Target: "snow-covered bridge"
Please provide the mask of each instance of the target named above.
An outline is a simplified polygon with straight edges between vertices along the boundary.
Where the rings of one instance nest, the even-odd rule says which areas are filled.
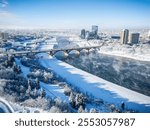
[[[101,45],[97,46],[92,46],[80,47],[66,48],[51,49],[46,49],[48,50],[44,49],[46,50],[38,50],[24,51],[14,51],[12,52],[8,51],[3,54],[8,55],[12,55],[16,56],[25,55],[32,54],[45,53],[49,53],[50,55],[54,55],[56,53],[60,51],[62,51],[66,53],[68,53],[72,51],[73,50],[79,51],[79,52],[83,50],[87,50],[89,52],[90,49],[95,49],[100,48],[103,46]]]

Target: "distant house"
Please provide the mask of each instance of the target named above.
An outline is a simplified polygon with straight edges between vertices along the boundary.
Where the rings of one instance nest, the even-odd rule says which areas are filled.
[[[116,35],[111,36],[112,39],[120,39],[120,36]]]

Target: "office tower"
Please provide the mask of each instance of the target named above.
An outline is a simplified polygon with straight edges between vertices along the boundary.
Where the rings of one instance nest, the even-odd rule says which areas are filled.
[[[84,29],[81,30],[80,38],[81,37],[83,39],[91,40],[92,39],[99,39],[98,32],[98,26],[94,25],[92,27],[92,31],[87,31]]]
[[[129,43],[134,44],[138,43],[139,42],[139,38],[140,34],[138,33],[131,33],[129,36]]]
[[[8,33],[0,32],[0,38],[3,40],[7,40],[8,38]]]
[[[88,31],[86,31],[85,37],[88,41],[89,37],[90,32]]]
[[[125,29],[121,31],[121,44],[127,44],[128,43],[128,39],[129,31],[128,29]]]
[[[85,35],[86,35],[85,29],[82,29],[81,32],[81,38],[84,39],[85,39]]]
[[[97,36],[98,30],[98,26],[94,25],[92,25],[92,32],[96,34]]]
[[[2,39],[2,32],[0,32],[0,39]]]

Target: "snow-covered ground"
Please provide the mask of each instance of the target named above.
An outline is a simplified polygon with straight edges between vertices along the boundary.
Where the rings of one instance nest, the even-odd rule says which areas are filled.
[[[123,87],[109,82],[98,77],[81,70],[74,67],[70,65],[51,57],[47,56],[48,55],[43,55],[43,57],[40,61],[43,66],[47,68],[51,68],[52,70],[63,78],[68,82],[74,86],[78,88],[83,92],[93,96],[96,98],[102,99],[107,102],[109,103],[113,103],[117,106],[119,107],[122,101],[126,104],[126,108],[135,110],[141,112],[150,112],[150,97],[144,95],[133,91]],[[113,50],[116,50],[116,54],[115,52],[114,55],[121,56],[132,58],[140,60],[149,60],[149,54],[150,54],[147,50],[149,47],[148,45],[136,46],[130,47],[132,46],[124,45],[106,45],[108,46],[104,46],[100,49],[100,53],[104,53],[111,52],[108,54],[113,55]],[[75,44],[79,45],[77,46],[81,46],[98,45],[99,43],[95,41],[86,42],[88,41],[83,41]],[[41,47],[44,49],[53,47],[50,45],[46,45],[45,47],[44,43]],[[137,50],[140,48],[141,52]],[[112,47],[112,50],[108,49]],[[134,56],[133,52],[135,52]],[[146,50],[144,50],[145,47]],[[140,57],[137,56],[140,55]]]
[[[19,113],[38,113],[36,112],[41,113],[46,113],[46,111],[42,111],[44,110],[38,108],[28,107],[20,106],[22,105],[9,101],[4,100],[6,99],[0,98],[0,113],[14,113],[12,112]]]
[[[63,89],[59,86],[58,85],[48,84],[41,82],[40,81],[40,85],[45,91],[46,89],[47,96],[50,96],[52,98],[60,98],[62,101],[67,102],[68,102],[68,98],[64,93],[64,89]],[[22,73],[24,76],[25,77],[27,78],[28,73],[29,75],[30,69],[27,67],[23,66],[20,62],[20,60],[16,59],[16,63],[21,67]]]
[[[50,68],[59,75],[64,78],[70,83],[74,85],[74,86],[78,88],[83,92],[93,96],[96,98],[102,99],[107,102],[109,103],[113,103],[118,106],[120,106],[121,102],[124,102],[126,106],[126,108],[139,111],[140,112],[150,112],[150,97],[143,95],[133,91],[120,86],[114,84],[102,79],[98,77],[81,70],[74,67],[68,64],[58,60],[54,58],[44,57],[44,58],[40,60],[41,64],[45,67]]]
[[[108,44],[105,44],[100,48],[99,53],[104,54],[118,56],[129,58],[137,60],[146,61],[150,61],[150,44],[139,44],[131,46],[129,45],[121,45],[120,43],[116,42],[112,42]],[[81,40],[81,42],[77,42],[78,45],[81,46],[89,46],[100,45],[105,42],[97,40],[93,40],[89,41],[85,40]]]
[[[112,45],[104,46],[100,49],[99,53],[111,55],[124,57],[133,59],[137,60],[146,61],[150,61],[150,45],[148,44],[142,44],[144,45],[137,46],[121,45],[114,45],[116,46]]]
[[[52,70],[70,84],[81,92],[94,98],[97,99],[103,100],[106,104],[113,104],[118,107],[116,108],[121,108],[121,105],[123,101],[125,104],[125,109],[140,112],[150,112],[150,97],[133,91],[118,85],[114,84],[103,79],[76,68],[70,65],[50,56],[47,55],[49,54],[37,54],[39,55],[35,55],[39,58],[39,62],[46,68],[50,68]],[[138,60],[150,61],[150,45],[146,44],[130,46],[128,45],[123,45],[117,44],[111,43],[113,44],[105,44],[100,48],[99,53],[100,53],[125,57],[132,58]],[[43,41],[37,44],[32,44],[29,46],[33,49],[43,50],[44,49],[51,49],[55,45],[56,45],[58,41],[58,47],[62,47],[81,46],[90,46],[99,45],[103,43],[103,42],[98,40],[94,40],[88,41],[80,39],[77,35],[65,35],[62,40],[59,38],[60,42],[56,37],[49,40],[43,42]],[[48,84],[41,82],[40,81],[40,86],[44,88],[47,91],[47,95],[49,92],[49,96],[54,97],[56,96],[66,102],[69,102],[68,98],[64,93],[64,89],[63,89],[57,85]],[[19,60],[16,60],[17,65],[21,67],[24,77],[27,78],[27,74],[30,72],[29,68],[22,65]],[[56,42],[51,42],[55,39]],[[73,41],[75,42],[69,42],[69,40]],[[36,43],[36,40],[33,41]],[[63,34],[57,36],[59,36],[63,35]],[[63,40],[64,42],[61,41]]]

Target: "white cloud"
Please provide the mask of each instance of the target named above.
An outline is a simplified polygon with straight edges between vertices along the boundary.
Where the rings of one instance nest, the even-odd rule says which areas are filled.
[[[34,26],[35,25],[31,25],[30,20],[23,20],[22,17],[19,16],[13,13],[6,11],[0,11],[0,28],[5,29],[20,29],[24,28],[22,29],[27,28],[33,28]]]
[[[14,28],[22,26],[23,22],[21,19],[22,18],[18,18],[20,17],[10,12],[6,11],[0,11],[0,28]]]
[[[7,11],[0,11],[0,16],[2,19],[0,20],[8,19],[12,19],[17,18],[14,14]]]

